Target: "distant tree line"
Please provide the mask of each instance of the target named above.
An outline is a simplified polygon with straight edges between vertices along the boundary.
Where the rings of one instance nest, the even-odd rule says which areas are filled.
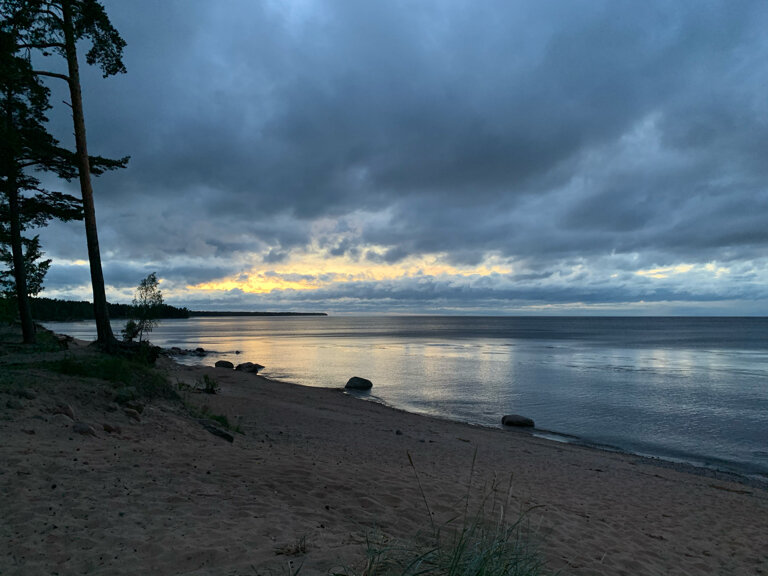
[[[94,320],[94,308],[92,302],[82,301],[74,301],[46,298],[31,298],[32,317],[38,321],[63,321]],[[190,311],[186,308],[179,308],[164,303],[157,306],[155,317],[159,319],[190,318]],[[120,319],[129,319],[134,317],[136,312],[133,305],[107,303],[109,318]]]
[[[73,301],[39,297],[30,299],[32,315],[36,321],[67,321],[94,320],[93,303],[85,301]],[[222,311],[192,311],[184,307],[179,308],[165,303],[152,305],[152,318],[161,319],[184,319],[192,317],[237,317],[260,316],[264,317],[285,316],[327,316],[327,313],[305,312],[274,312]],[[134,319],[137,315],[137,308],[136,304],[107,303],[110,318],[117,319]]]
[[[307,312],[267,312],[231,311],[190,311],[188,316],[195,317],[230,317],[265,316],[327,316],[327,313]]]

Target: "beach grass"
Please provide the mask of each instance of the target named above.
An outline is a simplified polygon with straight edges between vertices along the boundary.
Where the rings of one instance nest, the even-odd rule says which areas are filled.
[[[456,517],[437,525],[412,456],[408,452],[408,459],[414,473],[431,528],[429,532],[417,535],[407,541],[395,541],[375,530],[366,536],[365,562],[362,569],[334,572],[335,576],[540,576],[547,574],[543,561],[533,545],[527,519],[527,511],[519,512],[512,521],[505,516],[510,506],[512,487],[511,477],[504,502],[497,502],[497,481],[493,481],[472,514],[470,510],[473,476],[477,453],[473,456],[463,507]]]
[[[62,349],[60,340],[54,333],[37,325],[36,340],[34,344],[23,344],[21,338],[21,333],[20,328],[13,322],[5,322],[0,319],[0,356],[11,354],[36,354],[60,351]]]
[[[87,378],[93,378],[109,382],[116,386],[126,386],[135,387],[137,395],[149,399],[155,398],[176,399],[178,395],[164,374],[159,370],[149,365],[122,357],[103,354],[95,354],[90,356],[78,357],[68,356],[58,360],[42,363],[42,368],[64,375]]]
[[[193,385],[187,383],[182,381],[176,381],[176,387],[181,401],[190,416],[196,419],[204,419],[216,422],[224,429],[241,434],[244,434],[240,421],[240,416],[237,417],[237,421],[233,424],[230,419],[226,414],[219,414],[212,412],[209,403],[206,401],[201,402],[193,400],[197,395],[212,395],[220,392],[221,387],[217,380],[204,373],[201,377],[196,379]]]
[[[394,541],[375,531],[366,537],[365,563],[361,569],[345,569],[333,574],[341,576],[542,576],[547,573],[544,568],[544,563],[528,539],[528,527],[525,514],[520,515],[515,521],[491,523],[479,514],[456,530],[446,525],[427,537],[416,537],[409,541]]]

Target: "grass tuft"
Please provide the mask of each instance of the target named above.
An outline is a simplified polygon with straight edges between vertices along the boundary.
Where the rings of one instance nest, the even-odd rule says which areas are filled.
[[[408,454],[409,462],[414,470],[421,494],[429,515],[432,530],[430,534],[404,542],[394,541],[376,531],[366,536],[366,561],[361,571],[347,570],[334,573],[336,576],[543,576],[545,572],[543,562],[534,547],[530,544],[527,517],[528,511],[522,512],[511,522],[504,517],[511,497],[511,477],[505,505],[500,505],[497,513],[495,499],[491,504],[491,511],[487,510],[491,494],[497,494],[495,481],[473,515],[469,515],[469,502],[475,459],[473,460],[463,514],[441,526],[436,526],[412,456]],[[488,520],[496,513],[497,521]],[[453,525],[460,517],[460,526]]]
[[[476,517],[456,531],[443,529],[430,538],[403,543],[393,542],[377,533],[368,537],[366,543],[366,561],[362,572],[351,571],[337,572],[335,576],[415,576],[419,575],[440,576],[541,576],[545,574],[542,561],[525,537],[527,524],[522,514],[519,519],[512,523],[490,524],[480,517]]]
[[[208,414],[208,419],[212,420],[218,423],[226,429],[230,429],[231,427],[227,416],[222,414]]]
[[[202,391],[207,394],[216,394],[220,390],[220,386],[216,380],[208,375],[204,374],[201,381],[198,382],[198,384],[202,384]]]

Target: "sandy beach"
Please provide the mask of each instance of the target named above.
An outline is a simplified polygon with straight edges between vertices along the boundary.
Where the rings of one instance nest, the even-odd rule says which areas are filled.
[[[523,511],[527,536],[551,571],[576,575],[768,575],[768,490],[723,475],[695,473],[642,458],[549,441],[516,430],[487,429],[401,412],[336,390],[301,387],[227,369],[183,367],[165,359],[161,364],[176,389],[201,383],[206,375],[221,387],[216,395],[182,392],[183,399],[198,410],[228,417],[234,441],[211,434],[180,401],[157,399],[143,402],[141,415],[114,404],[114,386],[95,379],[43,370],[38,362],[94,353],[74,343],[70,351],[37,356],[0,355],[0,546],[0,574],[179,574],[200,575],[293,574],[326,574],[346,569],[361,571],[368,537],[391,543],[417,538],[435,525],[445,526],[468,510],[514,518]]]

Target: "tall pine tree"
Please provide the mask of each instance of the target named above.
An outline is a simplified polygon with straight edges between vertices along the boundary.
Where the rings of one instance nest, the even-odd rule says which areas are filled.
[[[6,239],[11,248],[13,278],[24,342],[32,343],[36,340],[28,299],[27,274],[21,233],[25,222],[31,220],[22,216],[23,190],[40,190],[38,180],[28,174],[28,167],[46,165],[54,161],[49,154],[57,145],[44,128],[45,111],[48,107],[48,91],[40,83],[26,60],[17,56],[17,44],[14,32],[5,21],[0,31],[0,182],[3,199],[3,225],[0,230],[0,239]]]
[[[111,23],[103,6],[97,0],[2,0],[0,4],[4,16],[13,22],[20,35],[20,48],[29,51],[35,51],[43,56],[57,55],[64,59],[67,69],[67,74],[45,70],[36,69],[35,74],[65,80],[69,87],[76,147],[76,157],[83,207],[91,277],[98,342],[105,349],[114,349],[117,343],[110,327],[99,245],[84,116],[77,49],[77,43],[83,39],[91,44],[86,54],[86,63],[98,65],[105,76],[126,72],[122,60],[122,53],[125,43]]]
[[[19,35],[12,21],[4,19],[0,27],[0,261],[8,264],[8,271],[0,273],[0,287],[5,294],[16,295],[24,342],[34,342],[34,326],[30,312],[28,296],[37,294],[42,288],[42,280],[51,261],[36,262],[41,255],[38,237],[26,238],[21,234],[27,229],[44,226],[52,219],[67,220],[82,219],[82,205],[79,199],[69,195],[45,189],[31,171],[48,171],[68,180],[77,178],[78,170],[75,154],[61,147],[45,128],[49,92],[32,69],[28,58],[19,55]],[[128,159],[114,160],[91,156],[89,163],[91,172],[96,175],[125,165]]]

